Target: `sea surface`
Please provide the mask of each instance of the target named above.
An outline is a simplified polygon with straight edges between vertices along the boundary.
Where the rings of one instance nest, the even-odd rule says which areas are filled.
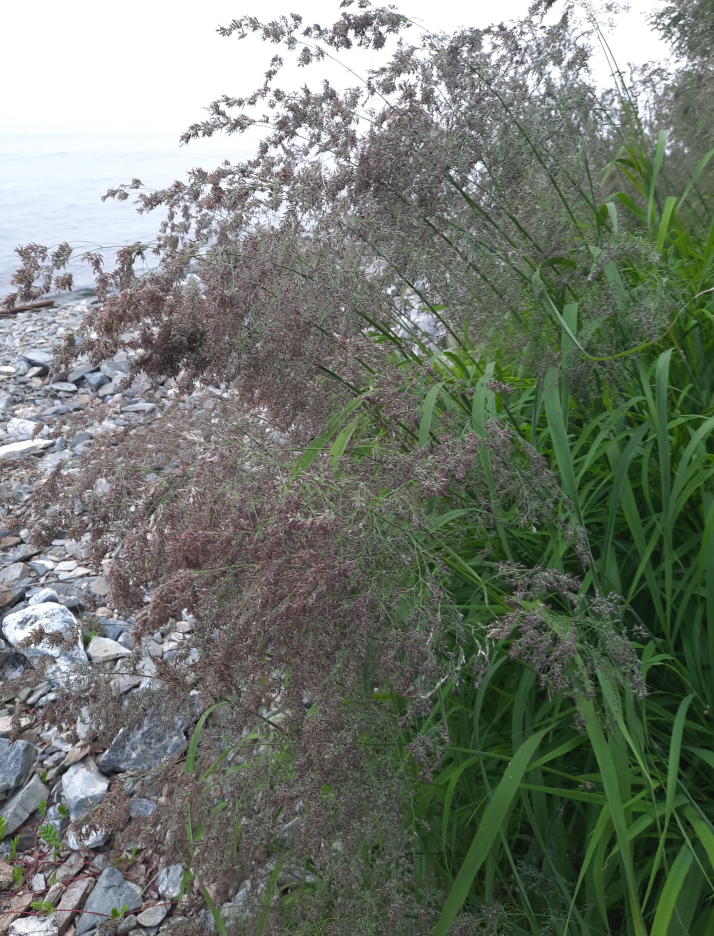
[[[18,264],[15,248],[32,242],[50,247],[67,240],[78,256],[83,250],[102,248],[109,267],[118,246],[140,240],[149,242],[155,235],[163,215],[158,211],[145,215],[138,215],[131,202],[102,201],[101,197],[108,189],[138,178],[149,188],[160,189],[183,177],[191,168],[197,166],[210,170],[226,159],[237,162],[249,154],[244,142],[237,138],[215,138],[180,147],[177,133],[133,136],[63,135],[58,134],[12,135],[0,133],[0,300],[11,288],[10,279]],[[93,281],[87,264],[73,258],[68,269],[75,275],[75,289],[91,288]]]

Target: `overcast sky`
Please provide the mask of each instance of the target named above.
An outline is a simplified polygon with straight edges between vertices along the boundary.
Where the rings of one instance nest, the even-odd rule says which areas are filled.
[[[166,132],[179,134],[190,123],[203,118],[203,107],[223,93],[238,94],[255,88],[275,48],[254,40],[223,39],[216,32],[216,27],[248,12],[266,19],[279,13],[300,12],[307,22],[331,23],[340,12],[337,0],[193,0],[63,0],[26,0],[22,2],[0,1],[0,33],[3,49],[0,61],[0,133],[135,133]],[[492,20],[505,20],[526,12],[529,0],[501,0],[497,3],[456,0],[402,0],[397,8],[434,29],[450,30],[463,25],[487,26]],[[633,0],[631,14],[623,18],[611,42],[622,65],[661,57],[664,51],[645,25],[644,13],[656,8],[652,0]]]

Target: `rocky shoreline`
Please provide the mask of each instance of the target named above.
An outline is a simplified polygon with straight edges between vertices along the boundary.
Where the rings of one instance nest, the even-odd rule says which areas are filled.
[[[136,376],[128,390],[121,387],[131,364],[126,351],[94,368],[81,354],[71,372],[59,374],[52,370],[55,354],[67,334],[75,333],[89,306],[87,299],[0,320],[0,503],[3,509],[0,534],[0,808],[2,831],[0,936],[80,936],[106,924],[120,936],[165,934],[177,922],[199,914],[204,928],[215,928],[197,885],[189,885],[179,913],[176,908],[184,876],[180,865],[164,866],[162,843],[140,847],[142,821],[171,797],[166,784],[160,790],[150,771],[184,751],[191,720],[177,717],[172,730],[153,723],[149,715],[138,731],[122,730],[102,756],[92,756],[84,741],[90,726],[81,722],[52,727],[44,717],[44,707],[56,700],[56,689],[75,667],[102,667],[117,691],[127,694],[152,686],[156,658],[169,659],[193,631],[193,620],[171,620],[142,643],[139,668],[128,672],[124,660],[137,648],[132,632],[133,620],[105,604],[110,592],[108,577],[89,566],[89,533],[79,541],[60,536],[46,549],[34,545],[28,523],[28,501],[35,487],[59,465],[62,474],[77,472],[83,452],[99,437],[146,429],[172,407],[202,407],[204,398],[222,393],[212,387],[180,400],[170,380],[155,388],[144,375]],[[120,788],[129,803],[119,831],[109,833],[92,821],[92,813],[111,791]],[[84,636],[68,649],[46,642],[28,646],[28,639],[37,626],[63,636],[74,633],[79,622]],[[43,657],[50,657],[40,684],[16,692],[12,681]],[[226,921],[238,912],[244,889],[221,910]],[[10,741],[14,721],[20,721],[19,739]]]

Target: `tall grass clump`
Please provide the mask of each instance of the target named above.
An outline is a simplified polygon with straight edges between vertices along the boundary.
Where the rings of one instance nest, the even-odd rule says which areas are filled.
[[[265,126],[257,156],[148,194],[137,181],[110,194],[169,211],[156,242],[157,267],[136,278],[132,262],[148,245],[127,246],[112,273],[93,255],[100,304],[85,323],[97,359],[127,346],[139,352],[136,369],[190,386],[223,383],[227,390],[219,409],[187,426],[167,412],[150,446],[96,450],[72,485],[51,478],[34,501],[41,535],[81,524],[76,498],[88,500],[96,560],[111,554],[114,601],[132,609],[152,590],[138,629],[147,634],[185,608],[197,617],[195,638],[158,670],[164,715],[186,708],[194,686],[203,706],[186,762],[174,769],[175,801],[156,821],[171,851],[198,879],[211,907],[244,886],[244,911],[232,921],[243,932],[458,933],[667,936],[714,933],[713,689],[714,685],[714,236],[711,129],[693,116],[691,89],[711,82],[711,60],[695,31],[708,23],[707,5],[681,0],[655,17],[680,57],[671,70],[651,69],[629,86],[613,63],[613,89],[600,93],[589,75],[590,47],[604,40],[595,12],[535,3],[528,18],[511,26],[408,39],[410,22],[393,10],[349,4],[333,28],[305,27],[297,16],[265,24],[246,16],[221,31],[281,45],[307,67],[356,46],[385,50],[385,64],[352,89],[279,90],[279,56],[255,94],[218,100],[184,139]],[[130,709],[97,677],[90,692],[97,746],[159,704],[152,688],[133,695]],[[33,249],[16,279],[23,300],[50,283],[69,258]],[[92,493],[100,476],[111,484],[108,497]]]

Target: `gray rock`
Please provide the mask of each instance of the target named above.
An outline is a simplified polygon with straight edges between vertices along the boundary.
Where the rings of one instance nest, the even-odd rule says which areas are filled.
[[[28,605],[31,606],[44,603],[59,603],[59,596],[55,590],[48,588],[44,588],[28,599]]]
[[[90,388],[96,392],[100,387],[110,382],[108,378],[102,372],[95,372],[85,374],[85,379]]]
[[[90,591],[95,595],[99,597],[105,597],[110,592],[110,584],[108,578],[103,575],[91,580],[89,587]]]
[[[137,917],[133,914],[123,918],[116,927],[116,936],[125,936],[133,930],[137,929]]]
[[[87,759],[70,767],[63,776],[63,790],[70,815],[71,821],[81,818],[102,802],[109,788],[109,780],[100,772],[91,757]]]
[[[76,383],[80,381],[84,377],[92,370],[92,365],[88,363],[79,365],[67,375],[67,379],[69,382]]]
[[[101,373],[111,380],[117,378],[121,379],[129,374],[129,365],[127,361],[120,361],[110,360],[102,363],[100,367]]]
[[[147,928],[152,927],[159,926],[166,917],[170,909],[170,904],[166,903],[159,903],[143,911],[137,915],[137,922],[142,926]]]
[[[143,798],[136,798],[130,802],[130,817],[134,818],[138,816],[147,817],[153,813],[157,807],[157,804],[151,800]]]
[[[30,566],[39,577],[53,570],[55,564],[52,560],[45,558],[37,558],[30,561]]]
[[[78,875],[85,863],[82,854],[71,853],[67,860],[56,872],[56,879],[58,883],[63,884]]]
[[[116,641],[107,637],[101,637],[97,636],[92,639],[87,649],[87,654],[92,662],[99,663],[106,662],[130,655],[131,651]]]
[[[44,439],[37,438],[24,441],[14,442],[0,446],[0,459],[5,460],[12,460],[24,457],[24,456],[38,453],[53,445],[53,439]]]
[[[153,386],[153,382],[145,372],[141,372],[135,376],[131,384],[130,390],[137,394],[142,394],[150,390]]]
[[[186,739],[184,734],[185,722],[181,717],[176,716],[173,729],[165,729],[154,720],[155,716],[150,713],[139,730],[129,731],[122,729],[99,761],[99,768],[105,772],[149,771],[157,766],[166,758],[173,757],[186,747]]]
[[[37,349],[29,349],[31,350],[23,351],[20,357],[26,361],[31,365],[49,368],[52,364],[54,359],[52,355],[45,350]]]
[[[75,383],[67,381],[58,381],[51,384],[51,389],[58,392],[73,393],[77,391]]]
[[[18,678],[21,675],[27,670],[31,668],[30,662],[24,654],[16,651],[5,657],[0,665],[0,681]]]
[[[70,926],[77,913],[84,905],[88,896],[94,888],[94,880],[89,877],[83,877],[70,883],[62,895],[56,916],[58,925],[58,936],[62,936]]]
[[[124,631],[118,636],[117,641],[120,645],[131,651],[133,648],[131,637],[128,632]]]
[[[181,864],[174,864],[166,868],[164,868],[160,871],[156,881],[156,886],[160,895],[169,900],[173,900],[178,898],[180,892],[183,874],[183,870]]]
[[[100,619],[101,628],[105,637],[116,642],[123,631],[123,630],[112,622],[107,622]]]
[[[48,808],[46,812],[44,823],[54,826],[60,835],[64,833],[69,825],[70,820],[67,815],[61,815],[59,811],[59,805],[53,805]]]
[[[27,785],[12,797],[2,810],[1,814],[5,821],[5,835],[12,835],[38,807],[41,802],[47,800],[49,796],[49,791],[36,773]]]
[[[88,432],[80,431],[74,436],[69,441],[69,446],[73,448],[78,445],[91,442],[93,438]]]
[[[2,563],[9,562],[17,562],[24,561],[41,553],[41,549],[26,543],[22,543],[7,553],[0,554],[0,560]]]
[[[157,409],[156,404],[143,401],[140,401],[135,403],[122,407],[122,412],[135,413],[148,413],[153,412]]]
[[[0,587],[11,588],[17,585],[32,574],[31,568],[27,563],[16,562],[5,566],[0,571]]]
[[[15,405],[15,401],[13,395],[8,393],[0,393],[0,412],[5,412]]]
[[[87,661],[77,621],[69,610],[62,605],[55,602],[42,602],[22,610],[10,613],[2,620],[2,630],[7,640],[14,646],[31,635],[36,628],[41,627],[47,632],[58,632],[67,637],[73,629],[77,628],[77,635],[74,644],[70,650],[64,650],[58,646],[52,646],[45,640],[39,646],[26,647],[23,652],[31,660],[48,655],[55,658],[56,664],[48,669],[47,675],[55,678],[70,671],[75,664]]]
[[[14,744],[6,739],[0,739],[0,797],[4,797],[26,781],[37,754],[37,750],[31,743],[18,739]]]
[[[112,867],[107,867],[100,876],[94,889],[89,896],[84,906],[84,911],[79,918],[76,928],[76,936],[80,936],[96,927],[111,915],[112,909],[120,910],[125,904],[128,912],[138,909],[142,905],[141,897],[131,885],[125,881],[122,874],[116,869]]]
[[[118,392],[119,385],[119,381],[117,380],[109,383],[105,384],[98,389],[97,395],[101,398],[112,395]]]

